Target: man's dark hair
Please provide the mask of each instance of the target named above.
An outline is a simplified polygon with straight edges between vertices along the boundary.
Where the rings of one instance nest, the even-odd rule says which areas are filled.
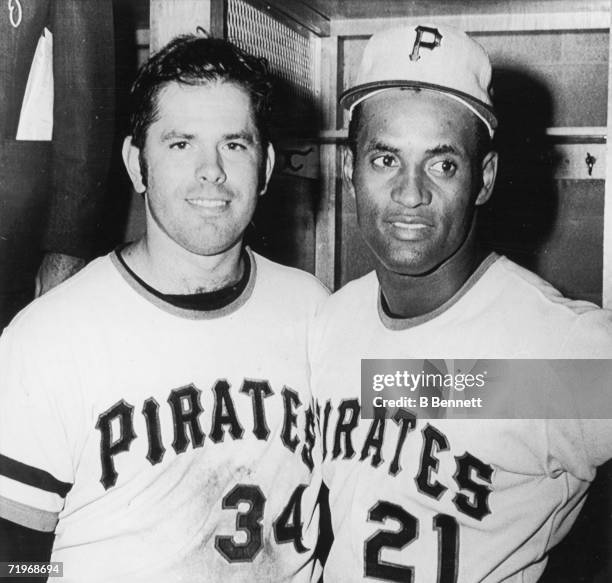
[[[261,142],[264,147],[269,141],[268,122],[271,98],[271,88],[266,61],[249,55],[228,41],[193,35],[182,35],[174,39],[149,59],[139,71],[131,91],[131,103],[130,130],[133,144],[142,151],[149,126],[158,119],[158,95],[167,84],[174,81],[182,84],[195,86],[215,82],[226,82],[233,83],[244,88],[250,96],[255,116],[255,121]]]

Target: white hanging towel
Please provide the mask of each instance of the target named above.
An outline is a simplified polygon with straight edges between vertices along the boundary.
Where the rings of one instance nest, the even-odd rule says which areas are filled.
[[[53,128],[53,107],[54,97],[53,74],[53,38],[51,33],[46,27],[38,42],[28,79],[20,116],[16,140],[26,140],[51,141]]]

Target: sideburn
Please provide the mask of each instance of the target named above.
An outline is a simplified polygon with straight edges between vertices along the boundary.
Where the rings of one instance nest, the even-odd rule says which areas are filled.
[[[138,157],[139,159],[139,163],[142,183],[146,189],[148,186],[148,168],[144,154],[142,149],[140,149]]]

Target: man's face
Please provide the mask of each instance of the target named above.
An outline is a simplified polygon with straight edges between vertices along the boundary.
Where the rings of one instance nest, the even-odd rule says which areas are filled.
[[[270,146],[266,152],[258,134],[251,102],[247,91],[232,83],[212,83],[192,87],[171,81],[157,96],[158,115],[147,131],[144,149],[140,153],[131,143],[124,147],[124,154],[136,191],[145,191],[138,168],[138,154],[146,165],[147,173],[146,183],[147,234],[152,237],[152,231],[173,241],[191,253],[208,256],[220,254],[240,243],[254,212],[258,195],[263,193],[273,166],[273,152]]]
[[[406,275],[422,275],[432,271],[454,254],[466,238],[472,224],[476,205],[484,203],[490,195],[495,177],[496,155],[490,152],[482,162],[477,156],[476,125],[479,121],[465,106],[443,95],[430,91],[387,90],[363,102],[355,153],[348,151],[345,158],[345,177],[355,193],[359,226],[366,241],[383,267],[389,271]]]

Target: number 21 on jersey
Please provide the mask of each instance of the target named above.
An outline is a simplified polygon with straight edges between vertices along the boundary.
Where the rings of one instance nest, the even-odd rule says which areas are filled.
[[[384,501],[379,501],[368,511],[368,521],[373,522],[384,523],[388,519],[392,519],[398,522],[400,526],[399,530],[379,530],[364,543],[364,576],[389,581],[407,583],[415,583],[415,571],[414,567],[383,561],[381,557],[384,548],[401,550],[418,538],[419,522],[415,517],[396,504]],[[438,553],[437,577],[434,583],[456,583],[458,572],[457,558],[459,547],[459,527],[456,520],[451,516],[443,514],[438,514],[433,517],[432,528],[437,531],[439,548]]]

